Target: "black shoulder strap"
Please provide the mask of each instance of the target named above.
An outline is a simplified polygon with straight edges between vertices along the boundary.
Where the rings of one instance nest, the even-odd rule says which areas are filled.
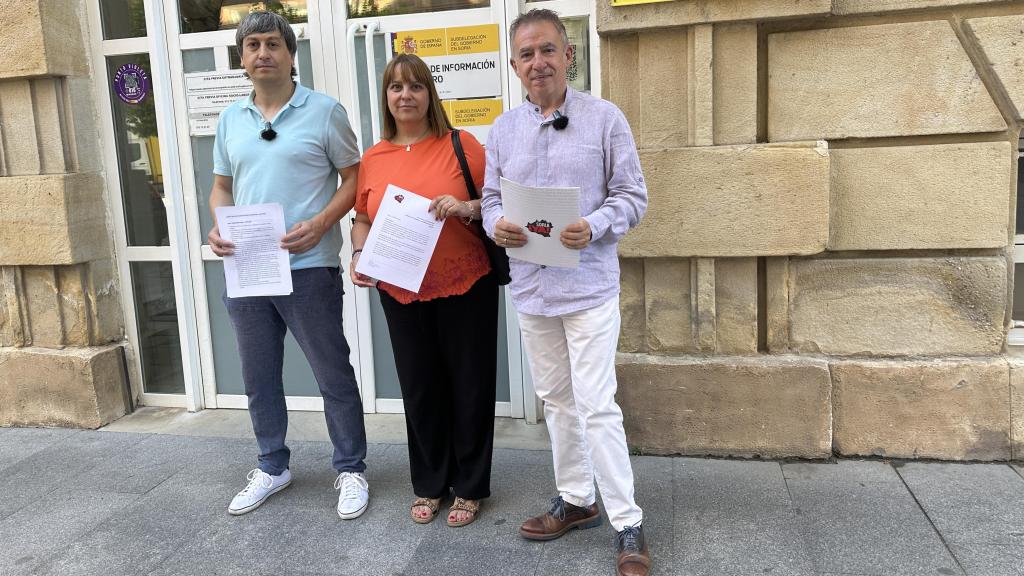
[[[452,141],[455,153],[460,165],[469,195],[470,199],[474,200],[479,198],[465,155],[460,138],[460,130],[454,129],[451,132]]]

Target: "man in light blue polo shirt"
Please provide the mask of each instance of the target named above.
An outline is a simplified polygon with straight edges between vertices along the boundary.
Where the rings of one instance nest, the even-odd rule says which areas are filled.
[[[256,11],[242,20],[235,37],[242,64],[254,87],[252,95],[229,106],[219,117],[214,152],[214,182],[209,201],[211,212],[218,206],[281,203],[288,230],[280,245],[290,252],[293,293],[286,296],[224,298],[237,338],[248,405],[259,450],[258,467],[249,473],[247,486],[232,499],[228,512],[236,516],[253,510],[273,494],[290,485],[289,450],[286,445],[287,415],[282,379],[284,335],[290,329],[309,362],[322,393],[328,430],[334,447],[333,464],[338,474],[334,487],[340,490],[337,512],[342,519],[358,518],[368,506],[368,487],[365,474],[366,441],[362,405],[343,330],[342,313],[343,284],[339,273],[342,239],[338,222],[353,206],[360,154],[344,109],[336,100],[297,84],[293,79],[297,40],[288,22],[280,15]],[[222,238],[216,224],[207,236],[214,254],[225,256],[233,254],[233,244]]]

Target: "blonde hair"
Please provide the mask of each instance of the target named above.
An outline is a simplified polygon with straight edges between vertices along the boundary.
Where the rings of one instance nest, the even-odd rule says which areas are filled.
[[[381,108],[383,116],[382,139],[391,140],[397,133],[397,125],[388,105],[387,94],[389,85],[400,75],[406,80],[418,82],[426,86],[429,92],[429,102],[426,116],[430,130],[437,138],[444,137],[453,127],[442,105],[430,72],[424,61],[414,54],[401,54],[394,57],[387,65],[383,74],[381,98]]]

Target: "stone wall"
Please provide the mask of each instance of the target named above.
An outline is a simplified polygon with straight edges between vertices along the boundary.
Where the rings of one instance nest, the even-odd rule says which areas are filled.
[[[106,208],[104,179],[96,171],[96,120],[92,100],[84,5],[53,0],[0,0],[0,426],[25,425],[98,427],[124,414],[131,404],[124,366],[122,313]]]
[[[621,244],[623,329],[619,355],[620,394],[632,447],[646,453],[785,457],[869,456],[996,460],[1024,457],[1024,364],[1007,354],[1018,139],[1024,124],[1024,3],[991,0],[781,0],[776,2],[676,0],[620,7],[597,2],[604,95],[621,107],[633,128],[650,193],[649,215]]]

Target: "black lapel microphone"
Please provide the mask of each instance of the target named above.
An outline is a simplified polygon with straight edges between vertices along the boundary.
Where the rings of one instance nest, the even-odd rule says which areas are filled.
[[[552,123],[555,130],[564,130],[568,126],[569,122],[569,117],[561,114],[558,110],[553,111],[554,119]]]
[[[271,127],[271,123],[267,122],[264,129],[260,133],[261,138],[267,141],[271,141],[275,139],[277,135],[276,131]]]

